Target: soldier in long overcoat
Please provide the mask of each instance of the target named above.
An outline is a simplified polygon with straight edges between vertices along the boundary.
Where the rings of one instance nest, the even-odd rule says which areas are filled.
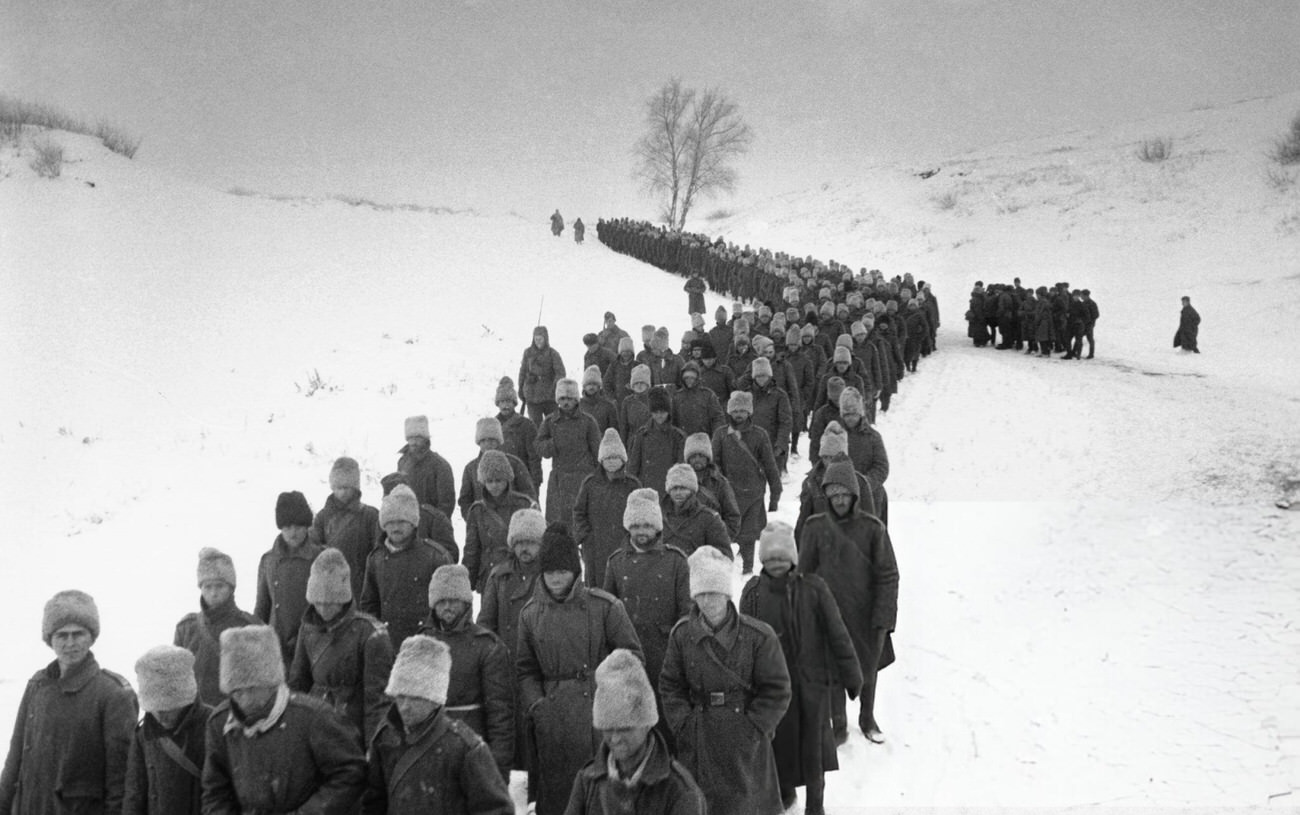
[[[863,475],[870,484],[871,492],[869,500],[860,501],[862,510],[879,518],[884,523],[888,524],[888,496],[884,483],[889,474],[889,462],[883,439],[878,431],[868,422],[862,394],[847,388],[841,393],[840,408],[840,422],[847,435],[849,456],[857,472]]]
[[[582,554],[584,579],[590,586],[603,586],[607,560],[619,546],[624,537],[623,512],[628,496],[641,487],[640,481],[626,471],[627,451],[617,432],[609,428],[604,434],[598,452],[600,469],[588,476],[579,488],[573,511],[573,533]]]
[[[258,618],[239,608],[235,600],[236,574],[232,558],[216,549],[206,547],[200,551],[197,572],[197,580],[200,591],[200,610],[186,615],[178,622],[174,632],[173,644],[188,649],[194,656],[194,668],[200,700],[211,707],[219,704],[224,698],[218,687],[220,648],[220,635],[225,629],[259,623]]]
[[[666,492],[659,501],[662,515],[662,531],[665,544],[679,549],[688,556],[701,546],[712,546],[729,558],[733,557],[730,537],[719,512],[708,506],[699,499],[699,483],[694,469],[688,464],[682,463],[673,466],[669,471],[666,483]]]
[[[657,388],[650,391],[649,398],[650,419],[632,432],[628,444],[628,472],[637,478],[642,485],[663,492],[667,473],[670,467],[681,461],[686,435],[670,422],[671,403],[668,391]]]
[[[438,453],[430,449],[431,436],[427,416],[407,417],[404,428],[406,443],[399,451],[400,455],[396,470],[405,476],[407,484],[415,494],[420,504],[430,504],[450,518],[456,507],[456,493],[452,468],[448,461]]]
[[[126,769],[123,815],[199,815],[201,808],[201,771],[205,755],[205,725],[213,709],[198,698],[193,654],[183,647],[162,645],[152,649],[140,657],[135,666],[140,706],[144,715],[133,736]]]
[[[713,450],[710,435],[703,433],[697,433],[687,437],[682,456],[695,472],[698,488],[697,496],[702,504],[720,514],[730,540],[735,540],[740,528],[741,514],[734,490],[729,481],[713,462]]]
[[[829,505],[823,491],[823,482],[827,467],[838,461],[852,461],[849,455],[849,444],[848,435],[838,420],[831,423],[822,435],[818,459],[801,484],[799,513],[794,527],[796,541],[801,540],[806,522],[812,516],[827,511]],[[859,510],[876,516],[876,508],[873,501],[871,485],[866,476],[855,470],[859,488]]]
[[[556,410],[555,390],[557,383],[566,376],[564,363],[560,355],[549,343],[549,332],[546,326],[539,325],[533,330],[532,341],[523,353],[518,378],[521,393],[527,414],[534,424],[540,426],[544,418]]]
[[[530,496],[509,489],[508,474],[513,471],[504,455],[498,451],[488,451],[481,456],[476,476],[485,484],[482,497],[471,505],[466,521],[466,543],[463,563],[468,568],[474,591],[482,592],[484,584],[493,567],[508,557],[508,534],[512,518],[518,510],[537,507],[536,501]]]
[[[259,562],[254,616],[274,629],[281,644],[283,659],[286,668],[292,660],[300,623],[308,604],[305,599],[305,588],[311,564],[324,547],[310,539],[310,527],[313,521],[311,509],[301,491],[282,492],[278,497],[275,512],[276,526],[281,530],[269,550],[263,554]]]
[[[537,437],[537,448],[542,457],[553,459],[547,483],[545,512],[548,521],[571,524],[573,506],[581,483],[596,467],[601,435],[594,419],[579,410],[578,403],[580,396],[578,383],[571,379],[561,379],[555,386],[557,410],[543,421]]]
[[[820,575],[830,588],[848,628],[862,669],[863,681],[859,726],[870,741],[879,742],[885,740],[873,715],[877,671],[893,662],[893,650],[889,635],[895,628],[897,612],[898,568],[888,530],[880,520],[861,511],[858,506],[859,488],[853,465],[848,462],[836,462],[827,468],[822,485],[830,506],[827,512],[808,519],[800,545],[799,569],[802,573]],[[847,721],[840,692],[836,690],[832,699],[832,717],[838,741],[847,734]]]
[[[725,417],[718,397],[712,390],[700,384],[700,365],[692,360],[685,364],[680,378],[682,386],[673,393],[672,402],[672,423],[680,429],[687,436],[697,432],[710,433],[725,424]]]
[[[752,572],[754,543],[767,522],[766,511],[775,511],[782,491],[780,475],[766,431],[753,425],[750,417],[753,411],[753,396],[747,392],[735,391],[728,401],[729,425],[714,432],[712,439],[714,461],[733,486],[741,514],[740,528],[735,537],[742,560],[742,573]],[[770,495],[769,502],[764,504],[765,491]]]
[[[513,382],[508,376],[501,378],[495,393],[494,404],[498,410],[497,418],[501,426],[503,439],[501,450],[508,455],[513,456],[524,462],[536,489],[540,489],[543,483],[541,457],[536,448],[537,427],[530,418],[517,412],[518,398]]]
[[[323,546],[337,548],[345,555],[352,573],[354,597],[360,595],[366,559],[372,549],[379,544],[381,533],[378,516],[378,508],[362,502],[362,493],[360,487],[360,468],[357,461],[348,457],[341,457],[334,462],[329,473],[330,494],[312,522],[311,538]]]
[[[484,485],[479,473],[481,463],[488,452],[494,452],[504,456],[509,466],[507,485],[509,491],[523,494],[536,501],[538,494],[538,486],[534,481],[526,463],[518,457],[503,451],[504,435],[500,420],[495,417],[487,417],[478,420],[476,424],[475,441],[480,453],[466,464],[462,472],[461,485],[457,501],[462,519],[467,519],[470,507],[484,496]]]
[[[683,289],[688,293],[688,314],[702,314],[706,311],[704,295],[707,290],[706,282],[693,270]]]
[[[552,524],[547,529],[539,559],[542,578],[520,615],[516,667],[519,684],[519,705],[529,718],[535,746],[533,771],[537,786],[537,815],[560,815],[565,810],[576,773],[593,755],[600,740],[590,724],[595,667],[615,648],[625,648],[644,658],[634,629],[621,602],[601,589],[587,587],[580,578],[581,566],[576,544],[563,524]]]
[[[792,700],[776,731],[773,744],[783,803],[788,807],[794,800],[796,786],[805,786],[805,815],[819,815],[823,812],[824,772],[839,769],[830,721],[832,687],[838,683],[853,699],[863,684],[858,659],[834,598],[822,578],[800,573],[796,567],[798,557],[793,530],[785,522],[771,522],[760,538],[757,555],[764,568],[743,587],[739,611],[767,623],[777,634],[790,676]]]
[[[732,561],[708,546],[695,552],[689,560],[693,609],[671,632],[659,684],[665,714],[678,751],[678,757],[703,790],[711,812],[717,815],[776,815],[783,811],[771,740],[791,698],[790,680],[778,638],[769,625],[739,612],[730,598]]]

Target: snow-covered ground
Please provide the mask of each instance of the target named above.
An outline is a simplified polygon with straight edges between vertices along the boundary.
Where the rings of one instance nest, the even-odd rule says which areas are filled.
[[[902,574],[896,664],[881,675],[877,715],[890,741],[875,747],[854,732],[827,790],[832,814],[873,806],[1297,805],[1300,793],[1300,516],[1272,504],[1300,481],[1300,198],[1267,182],[1262,153],[1300,105],[1297,94],[1110,129],[1002,146],[917,167],[884,166],[700,226],[714,235],[933,280],[944,318],[939,353],[926,359],[879,424],[891,454],[891,526]],[[435,444],[457,470],[474,455],[473,420],[489,413],[497,378],[514,373],[539,313],[573,374],[580,368],[581,340],[610,308],[633,335],[643,323],[668,325],[675,341],[688,326],[681,281],[603,249],[593,235],[599,214],[558,203],[590,226],[586,246],[549,236],[546,212],[519,215],[387,212],[330,201],[283,201],[215,192],[133,165],[85,138],[58,133],[70,159],[58,181],[34,178],[24,149],[0,151],[0,460],[0,504],[8,538],[0,553],[0,743],[6,743],[25,677],[51,658],[38,635],[42,602],[57,589],[80,587],[97,597],[103,620],[100,662],[131,677],[136,656],[171,637],[175,621],[198,604],[193,579],[198,548],[216,545],[236,558],[240,604],[251,608],[257,557],[272,543],[275,494],[300,488],[319,509],[332,459],[347,454],[361,461],[367,500],[378,503],[378,477],[394,469],[405,415],[428,413]],[[1101,308],[1097,360],[1070,363],[969,346],[961,318],[972,281],[1011,281],[1037,285],[1063,280],[1092,290]],[[1189,294],[1204,319],[1199,357],[1170,350],[1181,294]],[[1175,157],[1155,166],[1132,157],[1137,139],[1172,136]],[[802,466],[796,461],[779,515],[793,519]]]

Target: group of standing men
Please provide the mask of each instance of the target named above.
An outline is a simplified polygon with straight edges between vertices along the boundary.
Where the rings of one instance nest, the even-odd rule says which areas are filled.
[[[982,281],[977,281],[971,294],[969,308],[965,315],[968,325],[968,336],[976,347],[993,347],[999,350],[1014,349],[1046,357],[1061,352],[1065,360],[1093,359],[1095,352],[1094,328],[1099,316],[1099,309],[1089,289],[1071,289],[1067,282],[1059,282],[1050,288],[1043,286],[1033,289],[1022,286],[1018,276],[1011,284],[990,284],[986,289]],[[1088,345],[1087,356],[1083,357],[1083,343],[1086,338]]]

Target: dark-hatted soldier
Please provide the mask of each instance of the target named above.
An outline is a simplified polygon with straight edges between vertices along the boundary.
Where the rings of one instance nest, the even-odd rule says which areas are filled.
[[[274,629],[282,649],[283,662],[286,667],[292,660],[300,623],[307,606],[305,590],[311,564],[324,547],[310,539],[310,527],[313,521],[313,514],[304,495],[298,491],[279,493],[275,510],[276,524],[280,531],[270,550],[263,554],[259,562],[254,616]]]
[[[1084,336],[1088,343],[1088,349],[1087,360],[1095,357],[1095,339],[1094,335],[1095,325],[1099,318],[1099,307],[1091,297],[1091,291],[1086,288],[1081,291],[1082,299],[1087,309],[1087,317],[1084,327]]]
[[[671,400],[668,391],[662,388],[653,388],[648,397],[650,416],[648,421],[632,431],[628,444],[628,472],[639,480],[642,486],[653,488],[663,493],[667,472],[672,465],[681,461],[686,435],[670,422]]]
[[[533,330],[531,343],[523,352],[518,378],[527,415],[539,429],[544,419],[556,410],[555,390],[557,385],[566,375],[565,365],[560,355],[549,343],[549,332],[546,326],[538,325]]]
[[[682,385],[673,393],[672,404],[672,423],[680,429],[687,436],[699,432],[710,433],[725,424],[725,417],[717,395],[710,389],[700,384],[700,364],[693,360],[687,362],[683,368],[680,379]]]
[[[1191,304],[1190,297],[1184,295],[1181,299],[1182,304],[1179,327],[1174,338],[1174,347],[1180,347],[1184,350],[1199,353],[1198,339],[1199,327],[1201,320],[1198,312]]]
[[[203,548],[199,553],[197,580],[200,593],[200,611],[187,614],[177,623],[172,644],[188,649],[194,656],[193,664],[200,700],[213,708],[225,698],[219,689],[220,635],[225,629],[259,623],[258,618],[238,608],[235,600],[236,574],[232,558],[213,548]]]
[[[199,815],[201,808],[201,775],[205,757],[205,726],[212,709],[198,698],[194,655],[183,647],[162,645],[149,650],[137,660],[135,667],[143,719],[135,730],[127,765],[122,815]]]
[[[605,395],[613,400],[620,407],[624,399],[632,393],[631,382],[633,372],[641,363],[636,360],[633,340],[624,334],[618,341],[616,357],[607,368],[602,378]],[[649,368],[646,372],[647,388],[649,380]]]

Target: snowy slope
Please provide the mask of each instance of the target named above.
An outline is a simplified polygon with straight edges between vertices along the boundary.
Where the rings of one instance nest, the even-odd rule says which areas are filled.
[[[919,168],[882,167],[707,224],[711,234],[935,281],[944,319],[939,352],[925,361],[879,424],[891,454],[892,530],[902,571],[897,664],[882,674],[877,711],[890,742],[874,747],[855,732],[827,789],[832,813],[884,805],[1267,804],[1293,804],[1300,793],[1300,629],[1300,522],[1271,503],[1300,473],[1300,382],[1288,355],[1300,339],[1300,236],[1288,227],[1300,205],[1264,183],[1260,153],[1300,104],[1294,95],[1108,130],[998,147]],[[0,154],[0,373],[10,386],[0,404],[0,500],[11,542],[0,550],[0,739],[8,733],[25,677],[50,658],[38,636],[41,602],[59,588],[82,587],[97,596],[104,621],[100,662],[123,673],[197,603],[192,581],[197,549],[212,544],[232,554],[243,579],[237,597],[251,608],[257,559],[275,536],[271,513],[278,491],[301,488],[319,509],[331,460],[344,453],[360,459],[367,499],[378,502],[378,478],[395,466],[404,416],[427,412],[438,448],[458,470],[473,454],[473,420],[489,413],[496,379],[514,374],[538,314],[575,375],[584,334],[611,308],[633,335],[642,323],[666,324],[675,340],[688,325],[681,281],[604,250],[593,238],[597,214],[563,207],[589,224],[587,245],[550,237],[546,216],[382,212],[332,201],[277,201],[210,191],[131,164],[84,138],[58,133],[71,158],[57,182],[33,177],[24,150]],[[1009,280],[1089,286],[1102,307],[1097,361],[1069,363],[969,347],[960,318],[972,280]],[[1203,316],[1202,355],[1188,358],[1168,348],[1182,293],[1190,294]],[[1132,159],[1133,142],[1149,135],[1172,135],[1176,156],[1161,166]],[[780,515],[793,519],[800,466],[794,466]]]

